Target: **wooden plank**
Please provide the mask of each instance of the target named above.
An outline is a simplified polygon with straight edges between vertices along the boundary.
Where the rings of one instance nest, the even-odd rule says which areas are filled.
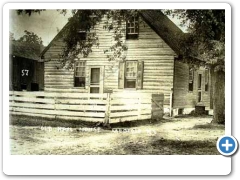
[[[128,117],[115,118],[111,118],[110,120],[110,123],[114,123],[128,121],[140,120],[151,119],[151,115],[141,115],[139,118],[138,116]]]
[[[26,112],[28,113],[24,112],[10,112],[10,114],[17,115],[21,115],[35,117],[51,118],[55,118],[55,115],[40,114],[32,113]]]
[[[151,109],[151,104],[140,104],[140,106],[125,105],[115,106],[113,105],[110,107],[111,111],[118,110],[134,110],[138,109],[139,106],[141,109]]]
[[[42,109],[54,109],[54,105],[50,104],[38,104],[26,103],[22,103],[10,102],[10,106],[13,107],[20,107],[31,108],[35,108],[39,109],[37,108]]]
[[[33,91],[35,92],[31,91],[14,91],[13,94],[16,95],[30,97],[30,96],[33,97],[40,96],[44,96],[44,91]]]
[[[151,94],[145,93],[132,92],[128,91],[125,91],[121,93],[113,93],[111,96],[112,99],[122,98],[127,99],[134,99],[143,98],[147,98],[145,99],[151,98]]]
[[[118,117],[133,116],[137,116],[138,114],[138,110],[132,110],[134,111],[120,112],[115,113],[111,112],[110,114],[110,118],[114,117]]]
[[[9,100],[20,101],[24,102],[28,102],[41,103],[54,104],[54,99],[49,99],[37,98],[23,97],[9,97]]]
[[[16,112],[32,113],[39,114],[45,114],[54,115],[57,113],[53,110],[49,110],[41,109],[35,109],[25,108],[15,107],[14,110]]]
[[[111,100],[111,105],[115,105],[128,104],[138,104],[138,99],[113,99],[115,100]],[[141,102],[141,104],[151,104],[151,99],[142,99]]]
[[[141,114],[151,114],[151,110],[142,110],[139,112],[138,110],[134,110],[134,111],[123,112],[119,112],[115,113],[111,112],[110,117],[111,118],[119,117],[134,116],[141,116]]]
[[[16,112],[32,113],[41,114],[58,115],[70,116],[74,116],[91,117],[104,117],[105,113],[97,112],[79,112],[59,110],[54,111],[56,110],[54,110],[32,109],[21,108],[15,107],[14,110]]]
[[[83,111],[87,110],[98,111],[104,111],[105,113],[106,108],[105,104],[104,106],[96,105],[66,105],[56,104],[56,109],[59,110],[76,110]]]
[[[106,100],[96,100],[98,99],[90,100],[76,100],[62,99],[57,99],[57,102],[55,103],[60,104],[94,104],[92,105],[97,104],[106,104]]]
[[[90,117],[103,117],[104,119],[105,115],[105,112],[83,112],[71,111],[57,110],[56,113],[56,115],[71,116],[75,116]]]
[[[102,117],[94,117],[96,118],[92,117],[93,118],[87,117],[82,117],[68,116],[63,116],[57,115],[56,117],[57,119],[70,120],[86,121],[91,122],[104,122],[104,118]]]

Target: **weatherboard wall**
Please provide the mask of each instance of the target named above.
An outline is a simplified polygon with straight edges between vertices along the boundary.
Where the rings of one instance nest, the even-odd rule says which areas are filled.
[[[97,66],[102,66],[102,76],[103,92],[120,91],[130,91],[125,89],[119,89],[118,86],[119,64],[117,61],[109,62],[107,58],[107,54],[103,51],[107,49],[114,43],[113,32],[103,29],[105,19],[103,21],[97,24],[92,31],[95,31],[99,39],[99,47],[93,46],[92,51],[87,58],[83,58],[79,55],[80,60],[86,60],[86,88],[80,88],[74,87],[74,70],[58,69],[57,67],[59,63],[60,55],[64,45],[63,41],[60,38],[52,42],[51,46],[44,55],[45,63],[45,78],[44,76],[45,84],[45,91],[83,92],[89,92],[89,74],[90,67]],[[171,90],[173,87],[174,56],[176,55],[172,49],[164,42],[146,22],[140,19],[139,30],[139,36],[138,40],[125,40],[125,34],[123,38],[128,48],[126,55],[126,60],[136,60],[144,62],[143,83],[143,89],[137,91],[147,92],[156,94],[160,93],[164,93],[165,105],[169,105],[169,99]]]
[[[196,105],[203,106],[205,106],[205,109],[208,110],[210,109],[210,98],[211,78],[209,78],[209,87],[208,91],[205,91],[205,71],[204,67],[200,67],[194,70],[194,74],[193,91],[189,91],[189,66],[188,64],[177,61],[175,61],[174,85],[173,102],[173,108],[195,108]],[[202,74],[202,85],[201,90],[202,94],[202,98],[201,102],[198,102],[198,91],[199,93],[198,84],[198,74]]]

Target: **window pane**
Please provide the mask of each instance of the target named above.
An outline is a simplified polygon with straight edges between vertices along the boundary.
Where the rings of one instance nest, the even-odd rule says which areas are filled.
[[[99,84],[100,80],[100,68],[92,68],[91,71],[91,84]]]
[[[100,91],[99,87],[90,87],[90,93],[99,93],[99,89]]]
[[[126,61],[126,78],[136,78],[137,74],[137,62],[132,61],[128,61],[127,63]]]
[[[126,83],[126,88],[136,88],[136,80],[127,80]]]
[[[85,87],[85,77],[75,77],[74,80],[74,86],[77,87]]]

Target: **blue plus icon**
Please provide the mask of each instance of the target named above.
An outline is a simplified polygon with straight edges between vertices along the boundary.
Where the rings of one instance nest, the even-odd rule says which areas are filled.
[[[230,136],[223,136],[219,138],[217,142],[217,148],[220,153],[225,156],[229,156],[235,153],[238,147],[238,145],[237,141],[234,137]]]

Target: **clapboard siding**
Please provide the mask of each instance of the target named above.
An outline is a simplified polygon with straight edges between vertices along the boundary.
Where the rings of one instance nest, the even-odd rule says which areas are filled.
[[[103,29],[105,19],[104,19],[93,28],[99,39],[99,47],[93,46],[92,51],[86,59],[79,55],[80,60],[86,60],[86,89],[78,88],[74,88],[74,74],[72,70],[58,69],[56,68],[59,64],[60,55],[64,47],[64,43],[61,39],[55,40],[44,55],[45,61],[45,91],[89,92],[89,66],[104,66],[103,81],[103,92],[116,91],[120,92],[124,90],[118,90],[118,86],[119,62],[109,62],[107,58],[108,53],[104,53],[104,50],[108,49],[114,43],[113,32]],[[142,91],[156,93],[154,94],[164,93],[164,104],[169,106],[169,97],[173,84],[174,59],[175,53],[154,30],[149,27],[146,22],[140,19],[139,32],[139,40],[124,40],[128,48],[126,55],[126,60],[139,60],[144,61],[143,83],[143,87]],[[122,28],[126,28],[124,24]],[[125,34],[123,38],[125,39]],[[53,90],[58,89],[60,90]]]
[[[210,107],[210,86],[211,82],[209,78],[209,90],[205,92],[205,76],[204,69],[203,67],[197,68],[199,69],[194,70],[194,85],[193,90],[191,93],[188,88],[189,86],[189,65],[187,64],[176,61],[175,64],[174,85],[173,106],[175,108],[194,108],[196,104],[197,105],[204,105],[208,110]],[[198,74],[202,74],[202,101],[198,103]]]

